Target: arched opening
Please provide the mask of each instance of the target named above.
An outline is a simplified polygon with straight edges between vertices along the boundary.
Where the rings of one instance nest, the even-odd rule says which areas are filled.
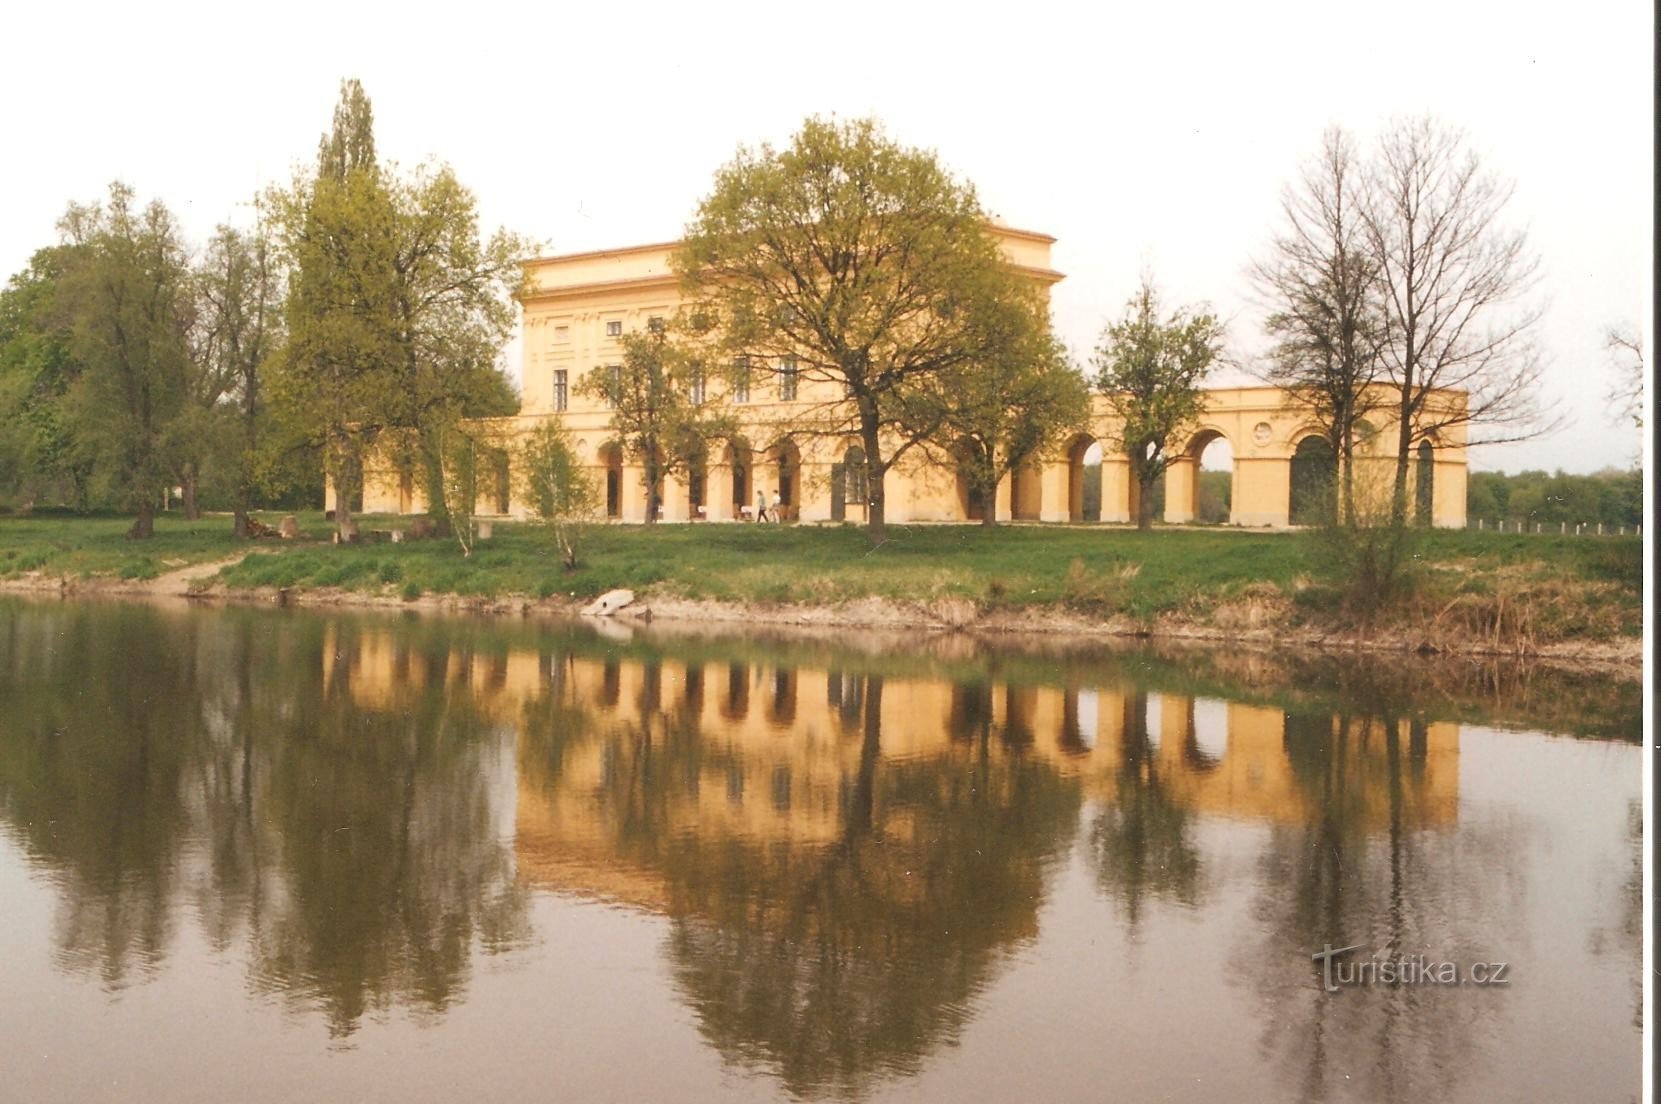
[[[727,487],[717,486],[715,494],[727,494],[727,505],[732,519],[754,518],[754,505],[752,484],[753,454],[748,442],[742,438],[734,438],[722,449],[720,466],[726,471]]]
[[[772,683],[767,715],[770,722],[779,726],[787,726],[793,723],[796,715],[797,677],[795,669],[775,668],[772,673]]]
[[[1233,522],[1234,456],[1231,442],[1219,432],[1199,446],[1194,503],[1195,521],[1205,524],[1229,524]]]
[[[1062,727],[1058,742],[1063,753],[1070,755],[1086,755],[1096,744],[1098,729],[1098,695],[1095,689],[1069,689],[1064,693]]]
[[[1103,450],[1100,443],[1086,435],[1076,439],[1068,450],[1069,468],[1069,519],[1076,522],[1097,522],[1101,521],[1102,469]]]
[[[831,497],[832,520],[846,520],[849,515],[849,507],[854,507],[856,520],[864,520],[867,516],[867,507],[869,500],[868,472],[865,451],[857,444],[848,447],[839,461],[832,464]]]
[[[1155,482],[1154,490],[1157,515],[1172,523],[1226,524],[1232,520],[1233,470],[1233,445],[1221,431],[1208,428],[1198,431]]]
[[[508,454],[501,450],[491,450],[491,457],[493,481],[493,504],[497,515],[506,516],[511,510],[511,479]]]
[[[1433,520],[1434,471],[1434,452],[1432,444],[1428,441],[1423,441],[1417,446],[1415,472],[1415,523],[1422,527],[1429,527]]]
[[[687,487],[688,503],[687,518],[691,521],[705,521],[708,513],[707,493],[708,489],[708,462],[707,453],[701,447],[698,452],[689,459],[687,466]]]
[[[598,454],[599,462],[604,471],[605,507],[605,516],[609,519],[621,518],[622,477],[623,467],[621,447],[615,443],[609,443],[601,448]]]
[[[799,510],[800,456],[798,446],[787,437],[778,443],[768,452],[766,477],[769,485],[757,488],[759,492],[766,495],[768,512],[773,513],[774,494],[777,496],[779,520],[796,520]]]
[[[1206,772],[1216,769],[1220,763],[1226,743],[1226,704],[1215,700],[1200,701],[1191,698],[1187,704],[1182,752],[1184,761],[1189,769],[1198,772]],[[1219,716],[1218,706],[1224,709]],[[1223,731],[1217,731],[1220,722]]]
[[[983,739],[989,734],[993,719],[993,698],[991,685],[984,683],[953,683],[952,696],[947,719],[947,729],[950,740],[962,742],[971,742]]]
[[[726,686],[720,709],[723,718],[734,721],[741,720],[747,715],[749,707],[750,672],[748,666],[737,663],[729,663],[728,668]]]
[[[1335,456],[1328,440],[1320,435],[1309,435],[1297,443],[1290,465],[1289,524],[1304,526],[1321,524],[1331,516],[1336,469]]]

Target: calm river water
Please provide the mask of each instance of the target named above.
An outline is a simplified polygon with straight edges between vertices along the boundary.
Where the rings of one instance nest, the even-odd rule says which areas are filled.
[[[21,1101],[618,1100],[809,1099],[981,1101],[1636,1100],[1639,1092],[1641,760],[1637,685],[1528,670],[1250,654],[996,648],[960,638],[719,638],[521,621],[0,600],[0,1099]],[[1330,959],[1332,988],[1313,953],[1353,946]]]

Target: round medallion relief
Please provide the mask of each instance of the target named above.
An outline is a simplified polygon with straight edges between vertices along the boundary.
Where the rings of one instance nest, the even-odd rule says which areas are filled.
[[[1272,429],[1268,422],[1259,422],[1254,427],[1252,432],[1253,440],[1259,445],[1264,445],[1268,443],[1272,435]]]

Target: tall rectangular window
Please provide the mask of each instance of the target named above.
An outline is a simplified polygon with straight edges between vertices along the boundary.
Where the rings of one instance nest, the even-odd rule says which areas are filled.
[[[568,375],[566,369],[556,369],[553,374],[553,409],[558,412],[567,410],[568,394]]]
[[[733,401],[737,403],[748,403],[750,399],[750,388],[751,374],[750,361],[747,356],[741,355],[736,357],[733,364],[734,374]]]
[[[621,378],[621,365],[610,365],[605,368],[607,375],[607,406],[614,409],[617,405],[616,398],[620,395],[622,383]]]
[[[694,363],[691,367],[688,385],[688,393],[689,401],[694,405],[701,405],[705,398],[705,379],[702,365]]]
[[[778,369],[779,381],[779,396],[782,401],[794,401],[797,396],[797,388],[799,371],[796,359],[792,357],[785,357],[780,360]]]

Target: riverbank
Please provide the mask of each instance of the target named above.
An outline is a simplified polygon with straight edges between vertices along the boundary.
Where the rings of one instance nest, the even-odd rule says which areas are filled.
[[[635,615],[684,622],[1140,637],[1476,655],[1524,655],[1638,671],[1641,661],[1641,543],[1633,538],[1583,538],[1463,532],[1427,532],[1416,539],[1411,591],[1367,626],[1355,624],[1321,546],[1308,535],[1193,528],[1142,533],[1118,527],[1032,526],[897,526],[884,547],[869,551],[860,530],[846,527],[705,526],[597,527],[585,540],[583,568],[563,572],[547,535],[535,526],[502,524],[465,559],[452,540],[332,546],[320,515],[301,516],[302,539],[234,542],[225,517],[186,522],[163,518],[153,542],[126,542],[124,519],[0,518],[0,589],[83,594],[177,594],[305,604],[448,608],[565,615],[611,588],[636,592]],[[365,529],[403,527],[408,519],[369,519]]]

